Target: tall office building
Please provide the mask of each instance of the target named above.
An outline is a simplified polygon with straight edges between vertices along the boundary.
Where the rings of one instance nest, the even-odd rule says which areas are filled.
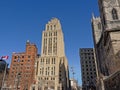
[[[33,79],[34,75],[34,69],[35,59],[37,55],[37,49],[36,45],[31,43],[28,41],[26,43],[26,51],[21,53],[13,53],[12,57],[12,61],[11,62],[9,75],[8,84],[10,90],[30,90],[30,87],[33,82],[34,82],[34,77]]]
[[[120,0],[98,0],[99,6],[100,15],[100,19],[99,21],[101,25],[99,25],[103,28],[101,28],[102,32],[99,33],[100,37],[100,38],[97,43],[94,40],[95,46],[97,59],[99,74],[99,80],[97,81],[100,81],[98,86],[103,85],[102,88],[101,88],[97,90],[118,90],[120,89],[118,80],[120,71]],[[99,23],[95,22],[96,17],[92,19],[93,34],[94,39],[98,37],[97,36],[95,32],[99,30],[94,26],[98,26],[98,24]],[[116,89],[115,88],[116,86]]]
[[[96,62],[95,58],[94,49],[92,48],[81,48],[80,51],[80,60],[81,64],[82,78],[82,87],[83,89],[81,90],[96,90],[96,86],[95,88],[96,85],[95,85],[97,74],[96,66]]]
[[[42,43],[41,52],[41,56],[36,59],[36,73],[35,80],[36,78],[36,83],[32,85],[32,89],[39,90],[68,90],[69,88],[69,76],[68,63],[67,59],[65,55],[64,48],[64,39],[60,22],[57,18],[53,18],[52,20],[47,23],[45,29],[42,34]]]

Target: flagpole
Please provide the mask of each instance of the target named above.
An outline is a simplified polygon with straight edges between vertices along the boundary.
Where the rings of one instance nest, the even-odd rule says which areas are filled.
[[[6,75],[7,63],[6,61],[6,63],[4,73],[3,79],[2,82],[2,86],[1,90],[3,90],[4,83]],[[2,61],[2,58],[1,59]]]

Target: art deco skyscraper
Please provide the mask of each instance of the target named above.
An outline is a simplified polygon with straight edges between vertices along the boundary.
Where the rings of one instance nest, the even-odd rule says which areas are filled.
[[[60,22],[57,18],[53,18],[52,20],[47,23],[45,29],[42,34],[42,41],[41,56],[37,58],[36,63],[36,76],[35,78],[36,82],[37,83],[32,86],[32,89],[39,90],[37,89],[44,90],[49,90],[47,89],[54,90],[68,90],[69,86],[69,81],[68,68],[68,64],[67,59],[65,55],[64,48],[64,39]]]

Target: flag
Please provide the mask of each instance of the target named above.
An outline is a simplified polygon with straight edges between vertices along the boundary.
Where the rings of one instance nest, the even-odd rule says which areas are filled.
[[[1,59],[6,60],[8,59],[8,56],[2,56]]]

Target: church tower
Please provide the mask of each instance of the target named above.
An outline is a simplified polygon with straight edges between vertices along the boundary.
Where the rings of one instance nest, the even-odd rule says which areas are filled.
[[[101,17],[102,24],[104,33],[103,34],[103,38],[104,50],[106,54],[105,53],[106,66],[108,69],[108,73],[110,74],[116,71],[120,68],[119,65],[120,61],[119,63],[119,59],[118,57],[120,56],[118,56],[120,52],[120,46],[119,48],[120,42],[120,2],[119,4],[120,0],[99,0],[100,13]]]
[[[67,58],[66,58],[64,50],[64,39],[62,31],[62,28],[60,22],[57,18],[52,18],[46,25],[45,29],[42,34],[42,41],[41,56],[39,56],[36,60],[35,78],[36,83],[32,86],[32,90],[69,90],[69,74]]]
[[[120,43],[120,0],[98,0],[100,14],[100,18],[97,18],[93,17],[92,20],[93,35],[95,47],[96,49],[96,54],[98,55],[96,55],[98,58],[98,62],[99,60],[98,66],[100,66],[100,70],[103,75],[107,76],[119,70],[120,68],[120,59],[119,61],[120,55],[120,45],[119,47]],[[99,31],[98,27],[99,29],[99,23],[101,23],[102,28]],[[97,38],[97,43],[96,41]]]
[[[103,29],[106,30],[115,30],[119,28],[120,28],[120,0],[99,0],[99,7],[101,20],[103,25]]]

